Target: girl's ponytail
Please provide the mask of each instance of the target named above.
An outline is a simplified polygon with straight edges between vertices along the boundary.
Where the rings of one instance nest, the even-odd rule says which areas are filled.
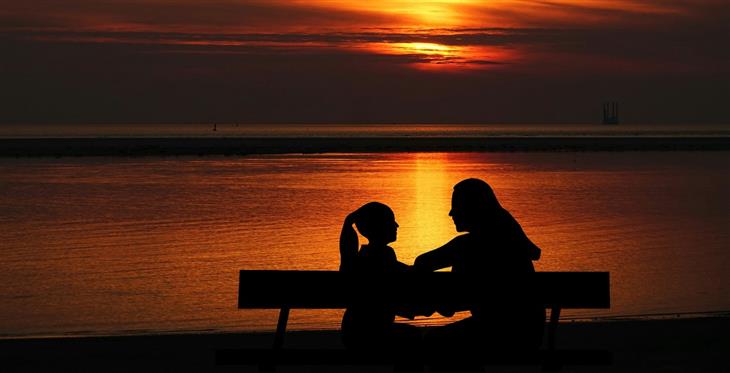
[[[340,255],[340,266],[339,270],[342,272],[351,272],[354,268],[357,256],[359,246],[358,235],[353,226],[359,209],[348,215],[345,220],[341,231],[339,243]]]

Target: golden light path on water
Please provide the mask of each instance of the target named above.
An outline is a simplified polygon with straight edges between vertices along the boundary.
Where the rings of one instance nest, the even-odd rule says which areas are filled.
[[[411,175],[414,185],[415,194],[412,206],[406,210],[407,227],[410,231],[409,235],[413,243],[408,253],[404,253],[404,257],[415,259],[423,250],[418,248],[430,247],[434,248],[445,242],[454,235],[453,225],[448,215],[450,203],[452,185],[449,185],[451,181],[445,166],[448,156],[443,153],[420,153],[415,157],[414,162],[415,167]]]

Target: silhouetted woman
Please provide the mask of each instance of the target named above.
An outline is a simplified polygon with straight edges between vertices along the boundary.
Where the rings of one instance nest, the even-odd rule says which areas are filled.
[[[545,318],[544,306],[537,301],[532,293],[534,287],[529,281],[534,270],[532,261],[540,258],[540,249],[529,240],[516,220],[498,202],[490,186],[484,181],[477,179],[466,179],[455,185],[452,196],[451,216],[458,232],[466,232],[439,248],[421,255],[416,260],[414,266],[416,270],[429,271],[452,267],[452,272],[462,274],[466,281],[478,283],[480,290],[478,296],[487,299],[487,306],[471,308],[471,317],[433,330],[426,335],[426,347],[438,350],[450,348],[461,349],[526,351],[538,349],[541,343]],[[451,316],[455,310],[438,310],[442,315]]]
[[[391,209],[382,203],[370,202],[348,215],[344,222],[340,238],[341,271],[351,273],[363,280],[371,279],[376,280],[383,275],[393,274],[408,271],[411,267],[397,260],[395,252],[388,244],[396,240],[398,227]],[[418,328],[410,325],[394,323],[395,315],[413,318],[413,316],[404,311],[395,309],[386,305],[374,304],[358,304],[347,309],[342,320],[343,341],[347,348],[362,349],[387,349],[397,346],[403,346],[416,349],[422,337]],[[368,244],[363,245],[358,252],[358,237],[352,225],[368,240]]]

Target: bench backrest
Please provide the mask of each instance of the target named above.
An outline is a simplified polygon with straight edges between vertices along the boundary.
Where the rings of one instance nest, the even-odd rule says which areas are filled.
[[[346,308],[354,302],[372,301],[383,303],[437,306],[441,304],[466,308],[475,304],[488,304],[495,299],[504,299],[517,289],[528,289],[549,308],[610,308],[610,285],[608,272],[540,272],[516,282],[499,279],[487,284],[484,279],[472,280],[450,272],[413,273],[393,276],[363,279],[345,273],[331,271],[241,270],[240,275],[238,307],[242,309],[279,309],[284,308],[329,309]]]

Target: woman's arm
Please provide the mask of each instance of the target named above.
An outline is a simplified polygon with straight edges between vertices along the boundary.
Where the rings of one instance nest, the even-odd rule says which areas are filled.
[[[438,248],[420,255],[415,259],[414,266],[415,270],[423,272],[429,272],[452,266],[457,255],[457,252],[462,245],[466,235],[456,237],[444,245]]]
[[[456,237],[443,246],[421,255],[416,258],[414,265],[414,270],[428,272],[448,267],[453,266],[456,258],[468,239],[467,235],[462,235]],[[446,317],[452,317],[457,309],[446,308],[441,309],[436,309],[437,312]],[[432,313],[434,310],[428,310]]]

